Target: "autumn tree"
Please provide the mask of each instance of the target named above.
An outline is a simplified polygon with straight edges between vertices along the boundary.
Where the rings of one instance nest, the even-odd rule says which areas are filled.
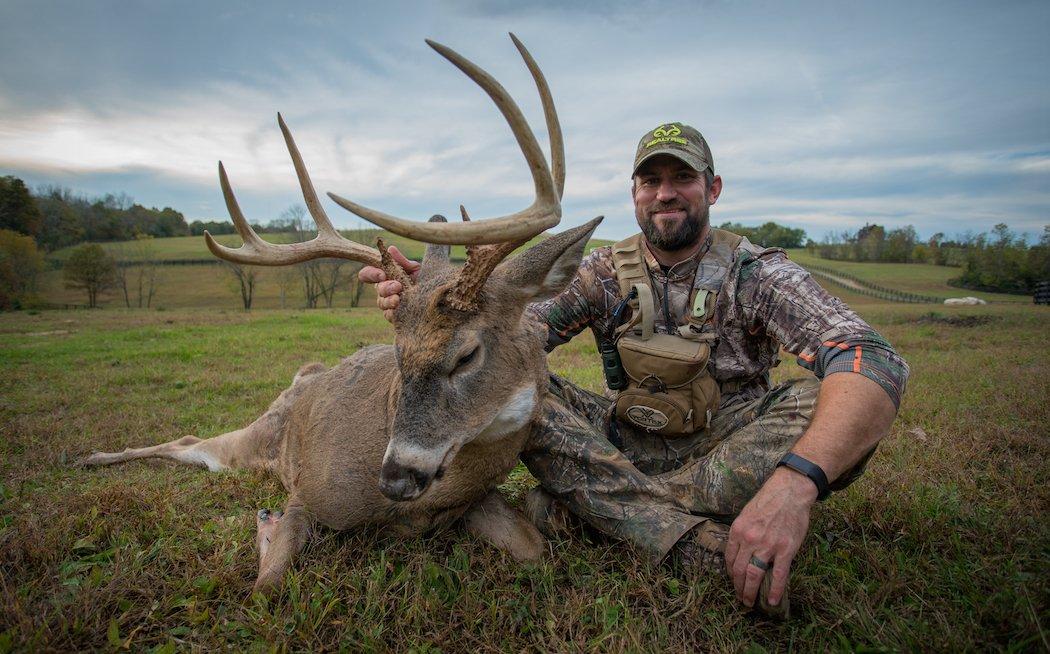
[[[7,229],[0,229],[0,309],[20,308],[35,289],[37,277],[44,267],[44,261],[42,253],[38,251],[37,244],[33,238]]]
[[[76,288],[86,290],[88,297],[89,307],[93,308],[97,306],[99,295],[116,283],[116,261],[99,244],[91,243],[79,246],[73,252],[64,266],[63,275],[67,288]]]
[[[43,222],[43,218],[32,196],[22,180],[12,176],[0,177],[0,229],[5,229],[31,236],[35,238],[39,233]]]

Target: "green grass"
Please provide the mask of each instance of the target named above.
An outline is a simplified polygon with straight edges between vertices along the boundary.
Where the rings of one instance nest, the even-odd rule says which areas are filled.
[[[295,564],[282,594],[267,602],[249,597],[256,570],[254,511],[282,505],[286,494],[278,482],[261,474],[241,472],[218,474],[156,461],[83,471],[68,464],[88,451],[162,442],[190,433],[208,437],[245,424],[259,415],[307,359],[332,364],[367,343],[390,341],[391,332],[375,310],[239,312],[215,310],[28,312],[0,316],[0,650],[333,649],[407,651],[540,651],[987,650],[1047,650],[1050,453],[1050,349],[1045,340],[1050,312],[1044,307],[1001,305],[971,308],[891,305],[847,297],[909,360],[913,374],[897,422],[860,481],[817,508],[791,581],[795,619],[783,625],[767,622],[736,607],[728,582],[717,577],[685,576],[648,564],[624,546],[579,535],[553,543],[540,564],[522,565],[458,530],[404,542],[372,533],[322,533]],[[601,383],[593,342],[582,337],[551,355],[550,368],[593,390]],[[534,481],[520,468],[503,489],[517,502]],[[789,360],[774,370],[777,379],[807,374]]]
[[[960,268],[922,264],[879,263],[840,261],[824,259],[810,254],[803,248],[788,250],[789,257],[804,267],[814,265],[850,274],[864,281],[904,292],[939,297],[959,297],[972,296],[995,302],[1008,302],[1031,303],[1031,296],[983,292],[952,286],[947,281],[961,275]]]
[[[222,265],[158,265],[156,293],[151,307],[166,309],[195,308],[242,309],[239,286],[231,271]],[[258,276],[252,309],[292,309],[305,307],[302,280],[289,268],[260,267],[256,267]],[[36,296],[27,304],[44,306],[87,305],[86,291],[66,288],[61,270],[48,270],[39,276]],[[153,240],[155,261],[185,260],[217,261],[207,248],[203,237],[176,237]],[[355,232],[345,232],[349,236],[356,236],[359,242],[374,245],[377,236],[382,236],[388,244],[396,245],[413,260],[422,260],[424,245],[377,229]],[[99,305],[104,308],[117,308],[126,306],[120,289],[112,288],[100,294]],[[350,304],[350,287],[344,282],[336,292],[332,307],[348,308]],[[131,261],[134,245],[128,242],[102,244],[106,249],[114,253],[124,252]],[[240,245],[240,237],[236,235],[221,235],[215,238],[222,244],[232,247]],[[361,306],[374,306],[374,291],[369,286],[361,298]],[[273,242],[292,242],[291,234],[265,234],[265,238]],[[60,261],[68,257],[73,247],[54,252],[51,257]],[[594,239],[588,243],[588,250],[612,243],[606,240]],[[462,246],[453,246],[452,257],[465,258],[465,251]],[[282,277],[291,274],[292,281],[285,281],[282,300]],[[542,236],[530,240],[522,249],[541,240]],[[133,292],[132,303],[137,306],[137,295]],[[132,277],[137,268],[131,267]]]

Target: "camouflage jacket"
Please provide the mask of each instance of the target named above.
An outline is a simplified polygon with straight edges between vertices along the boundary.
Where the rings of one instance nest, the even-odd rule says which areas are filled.
[[[722,406],[755,399],[769,390],[769,370],[778,364],[780,347],[797,357],[798,363],[821,379],[832,372],[849,371],[863,374],[880,384],[898,407],[908,376],[908,365],[879,334],[839,299],[829,294],[781,249],[756,247],[745,238],[734,252],[712,252],[710,236],[694,256],[664,271],[649,251],[643,247],[657,309],[656,332],[667,333],[686,322],[691,308],[689,300],[694,287],[717,291],[713,322],[704,328],[714,330],[718,338],[711,359],[711,372],[723,390]],[[599,247],[586,257],[568,288],[554,298],[530,306],[530,313],[548,326],[548,352],[589,327],[598,341],[611,339],[614,329],[613,312],[622,299],[612,260],[612,247]]]

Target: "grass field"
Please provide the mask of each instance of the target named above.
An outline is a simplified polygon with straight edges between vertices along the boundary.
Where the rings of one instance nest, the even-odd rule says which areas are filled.
[[[1050,309],[1023,304],[964,308],[872,303],[846,294],[845,298],[879,329],[911,363],[911,382],[897,421],[861,481],[817,507],[792,579],[794,619],[774,624],[736,607],[728,581],[650,566],[628,548],[582,535],[554,542],[542,563],[523,566],[459,531],[403,542],[372,533],[322,533],[293,567],[283,594],[269,601],[249,597],[256,570],[253,515],[258,508],[283,506],[285,491],[275,480],[253,472],[213,473],[161,462],[142,462],[104,469],[74,469],[69,463],[94,449],[113,450],[195,434],[208,437],[245,424],[261,413],[306,359],[332,364],[364,344],[390,341],[390,331],[375,309],[244,312],[211,310],[28,312],[0,315],[0,641],[0,650],[235,650],[540,651],[985,650],[1048,650],[1050,507],[1050,349],[1046,341]],[[592,389],[598,389],[601,375],[592,341],[581,338],[551,355],[550,368]],[[517,502],[533,482],[520,468],[503,489]],[[774,371],[778,379],[807,374],[788,360]]]
[[[853,275],[860,279],[905,292],[940,297],[959,297],[971,295],[993,302],[1031,303],[1031,297],[973,291],[950,286],[946,281],[961,274],[959,269],[933,265],[842,262],[822,259],[808,254],[804,249],[789,250],[790,257],[804,266],[815,265]],[[159,266],[158,286],[152,307],[166,309],[193,308],[238,309],[242,307],[237,282],[225,267],[215,265]],[[283,302],[281,296],[280,271],[259,266],[254,309],[294,309],[304,307],[302,283],[297,280],[285,286]],[[160,261],[181,260],[213,260],[202,237],[178,237],[154,240],[155,258]],[[61,270],[50,270],[40,276],[37,300],[49,306],[87,304],[85,291],[65,288]],[[379,230],[361,230],[345,234],[372,245],[380,235],[389,243],[395,244],[415,260],[421,259],[423,245]],[[100,305],[104,307],[124,307],[123,297],[117,289],[111,289],[101,295]],[[104,244],[108,250],[133,260],[133,247],[127,243]],[[349,308],[349,287],[345,283],[337,292],[333,307]],[[236,235],[219,235],[218,242],[231,247],[239,246],[240,238]],[[274,242],[291,242],[291,234],[266,234],[266,238]],[[361,306],[370,306],[375,302],[372,290],[367,288]],[[57,260],[64,260],[73,249],[68,248],[50,255]],[[589,243],[588,249],[610,244],[610,241],[595,239]],[[463,247],[453,247],[453,257],[464,257]],[[842,286],[834,285],[828,287],[834,293],[843,293]]]
[[[221,265],[208,264],[204,265],[158,265],[156,292],[151,307],[160,309],[207,308],[238,310],[242,308],[239,286],[231,271]],[[285,281],[282,300],[282,278],[290,268],[255,267],[258,274],[253,309],[295,309],[305,307],[302,280],[293,272],[291,282]],[[158,261],[187,260],[217,261],[207,248],[203,236],[157,239],[153,241],[154,259]],[[66,288],[61,270],[48,270],[39,276],[36,301],[46,306],[87,305],[87,296],[84,290]],[[413,260],[421,260],[424,245],[380,230],[344,231],[344,235],[371,246],[381,236],[388,244],[396,245]],[[124,299],[120,289],[112,288],[100,294],[99,305],[104,308],[125,307]],[[127,242],[103,243],[107,251],[134,262],[134,244]],[[333,301],[333,308],[350,308],[350,286],[345,282],[338,288]],[[223,245],[236,248],[241,242],[239,235],[221,235],[215,238]],[[276,243],[293,242],[291,234],[265,234],[264,238]],[[361,298],[361,306],[374,306],[374,291],[368,286]],[[49,256],[56,261],[64,261],[74,248],[65,248]],[[607,240],[593,239],[588,245],[588,250],[611,243]],[[465,258],[463,246],[453,246],[452,257]],[[539,236],[522,247],[538,241]]]
[[[203,236],[187,236],[153,239],[153,259],[160,260],[212,259],[214,255],[208,250]],[[340,230],[343,235],[362,244],[374,247],[377,238],[381,237],[389,245],[395,245],[408,256],[417,260],[421,259],[424,248],[424,244],[378,229],[359,229],[357,230]],[[102,243],[105,249],[115,255],[121,255],[130,260],[138,260],[133,241]],[[237,247],[242,243],[238,234],[224,234],[215,236],[216,242],[229,247]],[[289,243],[296,240],[292,233],[266,234],[261,235],[265,240],[275,243]],[[60,261],[67,259],[76,246],[52,252],[48,257]],[[465,250],[463,246],[452,246],[452,258],[465,258]],[[589,244],[588,249],[613,242],[594,238]],[[529,241],[525,247],[540,240],[546,236],[540,236]]]

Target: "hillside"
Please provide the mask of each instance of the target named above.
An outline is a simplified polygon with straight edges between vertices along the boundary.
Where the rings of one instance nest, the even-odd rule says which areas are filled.
[[[819,267],[843,273],[859,279],[867,283],[890,288],[906,293],[912,293],[944,298],[972,296],[992,302],[1031,302],[1031,296],[981,292],[948,285],[948,280],[960,276],[960,268],[913,263],[865,263],[824,259],[810,254],[802,248],[788,250],[789,257],[804,267]]]
[[[187,236],[156,239],[152,241],[156,259],[161,261],[180,260],[213,260],[214,256],[208,250],[203,236]],[[395,245],[410,258],[421,260],[424,244],[378,229],[365,229],[363,230],[340,230],[341,234],[364,245],[375,246],[377,237],[382,237],[388,245]],[[138,243],[134,241],[101,243],[105,249],[113,254],[132,261],[136,260],[136,247]],[[289,233],[261,234],[264,240],[274,243],[290,243],[296,240],[293,234]],[[241,244],[240,236],[236,234],[215,235],[215,240],[225,246],[236,247]],[[55,251],[48,258],[60,261],[67,259],[76,246]],[[465,258],[465,249],[461,246],[452,246],[452,258]],[[588,244],[588,250],[612,243],[613,241],[594,239]],[[529,241],[528,246],[543,239],[547,235],[541,235]]]

